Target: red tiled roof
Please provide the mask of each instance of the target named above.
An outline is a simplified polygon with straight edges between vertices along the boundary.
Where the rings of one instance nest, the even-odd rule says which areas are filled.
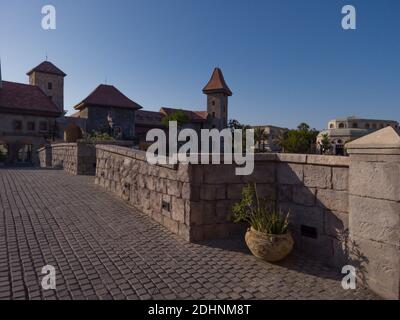
[[[191,122],[203,122],[207,120],[208,113],[205,111],[194,111],[182,109],[170,108],[166,108],[164,107],[160,109],[160,112],[164,114],[166,116],[173,114],[175,112],[179,111],[183,111],[184,113],[188,118]]]
[[[222,72],[219,68],[215,68],[211,77],[209,81],[205,87],[204,86],[203,91],[205,94],[212,93],[217,93],[221,92],[226,94],[227,95],[231,97],[232,93],[225,81]]]
[[[40,88],[36,86],[4,81],[0,90],[0,112],[13,112],[34,114],[43,113],[53,116],[59,116],[62,114],[54,103]]]
[[[39,72],[58,75],[65,77],[66,75],[66,74],[52,63],[48,61],[44,61],[34,68],[27,73],[27,75],[29,75],[34,72]]]
[[[140,105],[131,100],[119,91],[118,89],[111,85],[107,85],[101,84],[87,97],[81,102],[74,107],[76,110],[80,110],[88,105],[105,106],[110,107],[125,108],[138,110],[143,108]]]

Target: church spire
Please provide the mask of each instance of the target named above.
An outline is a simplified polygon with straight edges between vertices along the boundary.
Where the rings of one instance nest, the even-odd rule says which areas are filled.
[[[232,93],[225,81],[221,69],[217,67],[218,68],[215,68],[209,81],[205,87],[203,89],[203,93],[207,94],[214,93],[223,93],[227,95],[228,96],[232,96]]]

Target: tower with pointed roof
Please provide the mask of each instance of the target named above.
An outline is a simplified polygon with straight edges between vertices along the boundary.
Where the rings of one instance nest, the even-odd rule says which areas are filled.
[[[64,79],[66,74],[52,63],[48,61],[44,61],[34,68],[27,73],[29,77],[29,84],[37,86],[56,104],[60,112],[64,113]]]
[[[222,72],[220,68],[215,68],[209,81],[203,89],[203,93],[207,95],[207,111],[211,118],[212,127],[216,128],[220,130],[227,127],[228,121],[228,97],[233,95],[225,81]]]

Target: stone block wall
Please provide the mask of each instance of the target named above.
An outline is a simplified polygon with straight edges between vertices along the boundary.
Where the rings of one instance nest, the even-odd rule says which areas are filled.
[[[50,146],[46,146],[39,149],[38,148],[39,162],[40,167],[51,167],[52,165],[52,150]]]
[[[190,201],[190,166],[181,164],[176,166],[172,165],[152,165],[147,162],[145,152],[116,146],[97,145],[97,159],[95,183],[116,194],[123,199],[142,212],[150,216],[159,223],[174,233],[189,241],[191,240],[190,231],[190,214],[191,210]]]
[[[129,147],[133,144],[131,141],[96,141],[89,143],[80,142],[74,143],[64,143],[54,144],[38,150],[41,167],[50,167],[62,169],[71,174],[76,175],[95,175],[96,169],[96,145],[100,144],[107,145],[121,145]]]
[[[325,261],[332,265],[342,265],[345,258],[345,248],[348,223],[348,181],[349,159],[345,157],[279,154],[270,154],[256,155],[254,173],[249,176],[236,176],[235,171],[236,165],[195,165],[179,164],[175,166],[150,165],[146,160],[144,152],[113,146],[97,146],[96,183],[113,192],[175,233],[190,241],[198,241],[238,235],[243,236],[245,230],[244,225],[232,223],[232,205],[241,199],[241,189],[249,183],[256,182],[258,191],[261,196],[268,196],[278,201],[280,208],[285,211],[290,212],[291,228],[298,248]]]
[[[346,242],[348,231],[349,212],[348,205],[348,187],[349,157],[341,157],[306,155],[276,154],[260,154],[255,156],[255,166],[253,174],[249,176],[236,176],[234,165],[199,165],[193,166],[193,177],[191,181],[191,191],[194,196],[191,197],[191,239],[196,240],[203,240],[229,236],[238,232],[243,233],[241,226],[233,223],[231,219],[232,213],[232,205],[240,200],[242,188],[249,183],[256,182],[258,193],[262,196],[266,196],[276,200],[281,210],[290,214],[291,230],[298,248],[332,265],[343,265],[346,254]]]

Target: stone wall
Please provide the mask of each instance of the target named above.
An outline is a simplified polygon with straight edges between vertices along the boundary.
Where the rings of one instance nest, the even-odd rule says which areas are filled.
[[[39,149],[38,148],[38,153],[39,163],[40,167],[51,167],[52,165],[52,150],[50,146],[46,146]]]
[[[145,152],[116,146],[97,145],[96,183],[110,191],[115,193],[136,208],[145,213],[174,233],[189,241],[191,240],[190,231],[190,218],[191,210],[190,201],[191,195],[189,191],[190,185],[190,166],[181,164],[176,166],[172,165],[152,165],[147,162]]]
[[[249,176],[236,176],[235,165],[183,165],[170,166],[150,165],[145,158],[146,153],[113,146],[97,146],[97,162],[96,183],[117,194],[141,211],[146,213],[173,232],[190,241],[198,241],[231,236],[237,234],[243,235],[244,231],[243,225],[232,223],[232,205],[241,199],[241,189],[251,182],[256,182],[260,195],[272,197],[278,201],[282,210],[290,212],[291,226],[297,247],[333,265],[343,265],[348,222],[348,181],[349,159],[345,157],[294,155],[286,154],[270,154],[256,155],[254,173]]]
[[[64,143],[54,144],[38,150],[40,160],[41,158],[40,165],[42,167],[50,167],[62,169],[71,174],[76,175],[95,175],[96,169],[96,145],[100,144],[109,145],[117,145],[132,146],[132,141],[97,141],[99,142],[87,143],[80,142],[76,143]]]
[[[192,218],[191,232],[193,240],[202,240],[229,236],[239,231],[241,227],[231,222],[232,205],[240,200],[242,188],[249,183],[256,182],[259,195],[276,199],[282,211],[290,213],[291,229],[298,248],[332,265],[342,265],[345,258],[345,247],[348,224],[348,180],[349,158],[345,157],[320,156],[312,155],[271,154],[257,154],[255,158],[255,168],[253,174],[249,176],[236,176],[234,165],[195,165],[191,187],[196,197],[191,197]]]
[[[354,141],[348,145],[348,151],[350,155],[349,201],[350,215],[349,228],[350,232],[349,243],[349,263],[356,268],[358,279],[383,297],[390,299],[400,299],[400,138],[393,128],[389,127]]]

